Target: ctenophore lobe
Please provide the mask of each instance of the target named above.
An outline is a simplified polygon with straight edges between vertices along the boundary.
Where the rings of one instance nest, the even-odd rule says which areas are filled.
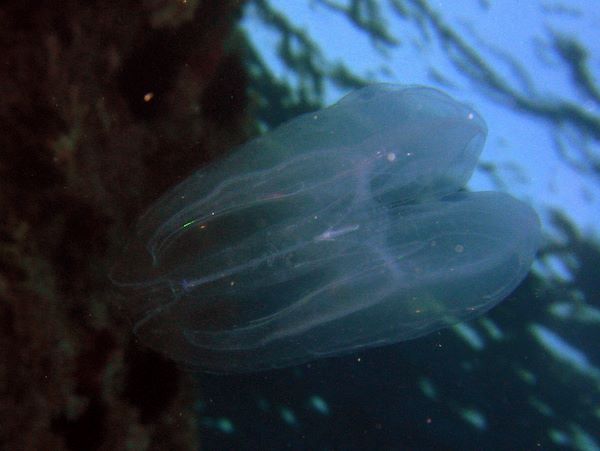
[[[532,208],[506,194],[493,192],[472,193],[460,191],[472,175],[488,131],[482,118],[471,108],[432,88],[377,84],[353,92],[328,108],[301,116],[235,150],[229,156],[202,169],[164,195],[139,220],[134,235],[112,271],[111,278],[125,296],[124,306],[135,322],[135,331],[144,343],[187,366],[214,372],[244,372],[294,365],[318,358],[415,338],[485,312],[508,295],[526,276],[540,241],[540,223]]]

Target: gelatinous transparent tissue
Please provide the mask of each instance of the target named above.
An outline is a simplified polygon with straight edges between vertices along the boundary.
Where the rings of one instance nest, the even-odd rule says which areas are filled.
[[[485,122],[474,110],[433,88],[382,84],[369,86],[351,93],[329,108],[299,117],[241,147],[222,160],[200,170],[160,198],[139,220],[135,233],[110,274],[125,296],[124,306],[135,321],[135,331],[145,344],[190,367],[216,372],[242,372],[294,365],[314,359],[415,338],[452,324],[481,314],[506,297],[525,278],[540,241],[540,225],[532,208],[504,193],[460,191],[472,174],[487,134]]]

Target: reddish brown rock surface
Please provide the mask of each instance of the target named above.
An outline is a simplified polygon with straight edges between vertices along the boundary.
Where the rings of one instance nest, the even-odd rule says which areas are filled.
[[[191,0],[127,2],[39,2],[7,1],[0,9],[0,238],[0,442],[5,450],[44,450],[197,449],[198,441],[192,411],[191,378],[173,364],[135,344],[127,318],[121,315],[107,275],[112,260],[120,249],[134,220],[155,197],[206,161],[243,140],[246,121],[245,71],[230,39],[242,6],[239,1],[205,2]]]

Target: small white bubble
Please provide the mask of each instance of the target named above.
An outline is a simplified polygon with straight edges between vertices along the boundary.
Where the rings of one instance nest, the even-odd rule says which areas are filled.
[[[395,161],[396,157],[396,154],[393,152],[391,152],[387,154],[387,159],[390,163],[391,162]]]

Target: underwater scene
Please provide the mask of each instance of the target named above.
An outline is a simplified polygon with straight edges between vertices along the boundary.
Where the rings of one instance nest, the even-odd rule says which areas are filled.
[[[372,0],[150,0],[112,3],[69,1],[63,6],[7,1],[0,9],[0,52],[3,56],[0,149],[0,449],[19,450],[600,450],[600,4],[587,0],[492,1]]]

